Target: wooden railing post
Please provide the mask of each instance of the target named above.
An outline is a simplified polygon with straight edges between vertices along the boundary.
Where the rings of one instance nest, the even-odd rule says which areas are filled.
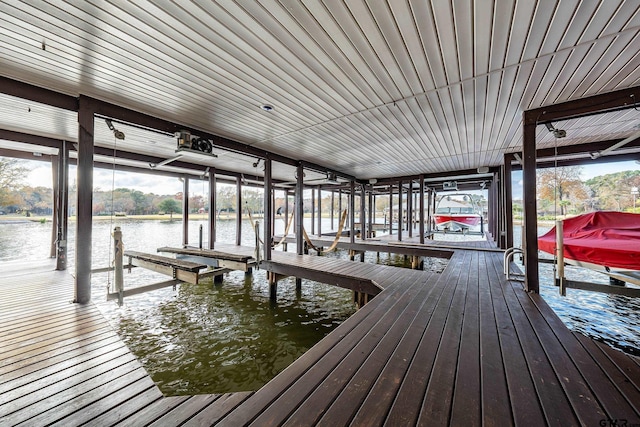
[[[113,233],[114,247],[114,273],[115,289],[118,294],[118,305],[122,307],[123,301],[124,284],[123,281],[123,251],[122,234],[120,226],[116,226]]]

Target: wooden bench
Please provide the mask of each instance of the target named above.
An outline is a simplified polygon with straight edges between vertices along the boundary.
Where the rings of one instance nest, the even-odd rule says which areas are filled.
[[[134,266],[140,267],[170,276],[174,279],[190,283],[197,284],[199,279],[199,271],[208,267],[206,264],[199,263],[151,254],[144,253],[133,251],[125,251],[124,256],[129,258],[129,263]]]
[[[246,273],[250,268],[250,264],[255,263],[255,259],[251,256],[247,255],[237,254],[213,250],[194,248],[184,248],[162,247],[157,249],[158,252],[171,253],[182,256],[190,257],[192,259],[196,259],[209,266],[224,268],[231,270],[245,271]]]

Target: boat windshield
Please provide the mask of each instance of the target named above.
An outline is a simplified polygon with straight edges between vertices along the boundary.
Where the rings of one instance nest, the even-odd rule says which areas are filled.
[[[473,214],[474,212],[472,207],[440,207],[436,209],[436,214]]]

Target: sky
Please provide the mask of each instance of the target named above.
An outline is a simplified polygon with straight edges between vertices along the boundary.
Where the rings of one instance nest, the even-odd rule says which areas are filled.
[[[182,191],[182,183],[176,178],[167,177],[145,174],[140,174],[114,171],[103,169],[94,169],[94,188],[106,191],[112,188],[129,188],[139,190],[146,193],[153,193],[159,195],[171,195]],[[581,178],[585,180],[598,176],[628,170],[640,170],[640,164],[632,161],[626,162],[616,162],[582,167]],[[25,163],[31,170],[25,182],[31,186],[38,186],[51,187],[51,168],[49,163],[45,162],[30,161]],[[522,171],[514,171],[512,175],[513,199],[522,199]],[[199,184],[196,180],[190,180],[190,192],[198,194],[206,194],[208,188],[206,183]],[[71,166],[70,171],[70,185],[75,181],[75,167]]]

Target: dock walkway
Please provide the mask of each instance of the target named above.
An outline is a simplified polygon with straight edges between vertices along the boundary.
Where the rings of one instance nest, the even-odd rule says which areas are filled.
[[[229,425],[451,425],[591,425],[624,420],[630,425],[640,423],[640,361],[567,329],[539,295],[526,294],[520,284],[506,281],[502,273],[502,255],[494,251],[456,250],[443,274],[388,267],[377,270],[375,281],[384,289],[372,300],[257,392],[175,397],[163,397],[144,370],[93,305],[70,304],[73,282],[68,273],[41,270],[27,276],[8,269],[1,273],[0,328],[0,425],[84,425]],[[350,274],[372,265],[319,257],[304,257],[278,252],[271,265],[298,265]]]

